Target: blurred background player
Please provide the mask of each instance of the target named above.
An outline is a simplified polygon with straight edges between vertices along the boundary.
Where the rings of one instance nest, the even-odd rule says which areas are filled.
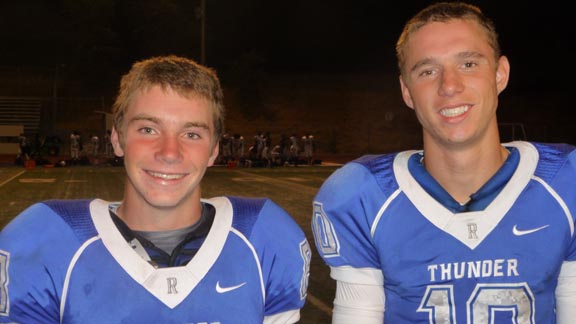
[[[92,134],[90,138],[91,148],[91,154],[94,156],[98,156],[99,153],[100,141],[99,137],[95,134]]]
[[[71,160],[77,160],[79,159],[81,139],[79,133],[75,131],[73,131],[70,136],[70,148]]]
[[[303,144],[304,148],[303,152],[304,154],[304,158],[306,161],[308,165],[312,165],[314,161],[315,144],[314,137],[312,134],[308,134],[304,136],[303,137]]]

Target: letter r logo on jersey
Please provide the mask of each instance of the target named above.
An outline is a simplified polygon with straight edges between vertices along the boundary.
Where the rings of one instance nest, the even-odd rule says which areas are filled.
[[[468,230],[468,239],[478,239],[477,232],[478,228],[476,223],[469,223],[467,224]]]
[[[176,288],[177,284],[177,278],[173,277],[169,277],[165,280],[167,280],[168,292],[166,293],[171,294],[178,294],[178,292]]]

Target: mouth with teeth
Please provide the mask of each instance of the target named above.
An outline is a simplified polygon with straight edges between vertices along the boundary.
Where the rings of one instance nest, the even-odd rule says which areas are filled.
[[[186,174],[178,173],[163,173],[151,171],[147,171],[147,173],[153,177],[159,178],[165,180],[177,180],[182,178],[185,177]]]
[[[443,109],[440,112],[441,115],[445,117],[455,117],[461,115],[465,113],[470,109],[470,105],[464,105],[456,107]]]

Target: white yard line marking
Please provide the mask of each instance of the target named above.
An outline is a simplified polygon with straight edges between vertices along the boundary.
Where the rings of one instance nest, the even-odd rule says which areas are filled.
[[[18,173],[10,178],[1,183],[0,182],[0,187],[1,187],[7,183],[18,177],[27,171],[23,170],[22,171]]]
[[[25,178],[23,179],[19,179],[19,182],[22,183],[53,183],[57,180],[54,178]]]

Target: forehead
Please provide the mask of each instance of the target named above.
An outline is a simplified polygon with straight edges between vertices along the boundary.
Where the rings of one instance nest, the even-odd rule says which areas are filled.
[[[143,116],[152,117],[160,121],[165,120],[165,121],[186,123],[191,121],[198,122],[204,122],[211,125],[212,121],[211,107],[208,101],[201,97],[196,95],[184,96],[170,88],[163,88],[157,85],[152,86],[152,87],[140,90],[134,97],[126,112],[125,122],[130,122],[133,118],[138,118]]]
[[[422,59],[449,56],[457,53],[470,52],[476,52],[491,57],[493,52],[486,32],[481,25],[472,20],[456,19],[445,22],[431,22],[421,27],[412,34],[407,42],[406,63],[408,67]]]

